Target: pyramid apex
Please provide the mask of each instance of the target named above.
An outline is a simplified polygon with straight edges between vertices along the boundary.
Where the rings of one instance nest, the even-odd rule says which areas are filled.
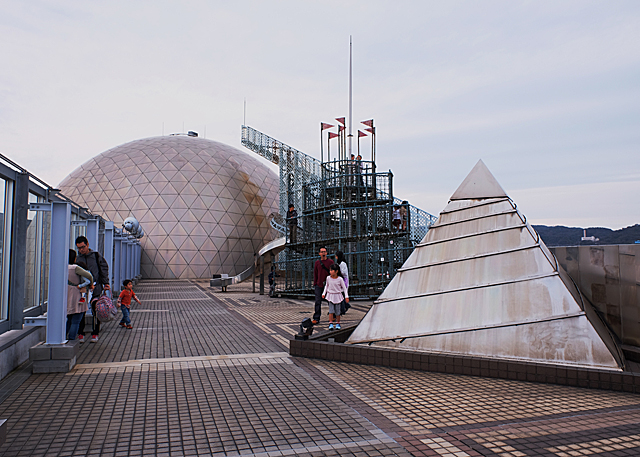
[[[477,163],[453,194],[449,200],[457,200],[480,199],[509,197],[496,179],[489,170],[481,159]]]

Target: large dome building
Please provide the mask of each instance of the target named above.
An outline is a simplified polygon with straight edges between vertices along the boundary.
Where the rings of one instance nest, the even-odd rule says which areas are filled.
[[[279,186],[277,175],[255,157],[225,144],[201,138],[182,135],[173,135],[136,140],[116,147],[100,154],[79,167],[58,185],[63,194],[92,211],[112,221],[118,226],[129,216],[137,218],[145,232],[142,244],[141,272],[144,278],[209,278],[214,274],[237,274],[249,267],[254,261],[254,253],[272,238],[269,221],[271,214],[278,212]]]

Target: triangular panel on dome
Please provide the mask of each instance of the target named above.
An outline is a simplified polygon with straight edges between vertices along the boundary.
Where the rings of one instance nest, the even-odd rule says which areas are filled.
[[[186,250],[197,251],[198,247],[194,242],[190,236],[188,236],[182,243],[180,246],[181,251],[182,250]]]
[[[189,261],[185,260],[185,259],[182,252],[176,251],[174,255],[171,259],[169,263],[173,266],[180,265],[187,265]]]
[[[416,350],[612,369],[621,369],[625,363],[621,351],[591,306],[581,294],[536,233],[481,160],[456,191],[438,219],[346,342]]]
[[[210,239],[207,235],[197,235],[191,234],[190,237],[195,245],[197,246],[198,250],[203,251],[203,247],[205,243]]]
[[[194,272],[190,266],[187,266],[184,270],[182,274],[181,273],[180,278],[186,279],[191,278],[195,278],[196,276]]]
[[[207,277],[209,275],[205,275],[208,270],[209,270],[208,265],[197,265],[191,264],[190,267],[192,269],[194,276],[192,277],[197,278]]]
[[[187,210],[181,219],[181,222],[188,223],[190,228],[189,230],[195,229],[195,228],[199,221],[199,219],[194,213],[189,210]]]

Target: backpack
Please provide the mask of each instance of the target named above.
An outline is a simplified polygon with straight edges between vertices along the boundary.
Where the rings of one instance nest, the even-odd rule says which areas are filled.
[[[96,304],[96,316],[100,322],[108,322],[114,320],[116,317],[118,312],[116,307],[113,303],[110,297],[104,292],[97,301]]]

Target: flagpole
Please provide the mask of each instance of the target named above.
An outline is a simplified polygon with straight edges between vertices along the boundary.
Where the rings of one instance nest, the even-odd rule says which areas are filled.
[[[347,130],[346,125],[343,131],[343,160],[347,160],[351,157],[347,156]]]
[[[342,137],[344,134],[344,129],[340,130],[340,127],[338,127],[338,161],[342,160]]]
[[[372,161],[374,165],[374,172],[375,170],[376,150],[376,131],[375,127],[373,127],[372,138],[373,136],[372,143]]]
[[[353,136],[352,131],[352,37],[350,36],[349,61],[349,126],[348,124],[349,129],[348,134],[349,138],[348,145],[348,158],[350,158],[352,151],[352,140]]]
[[[325,163],[324,162],[323,157],[323,143],[322,134],[323,128],[323,124],[321,121],[320,126],[320,132],[321,150],[321,164]]]
[[[336,154],[336,158],[339,158],[340,154],[340,147],[341,149],[340,140],[341,136],[340,125],[337,125],[338,130],[337,145]]]

